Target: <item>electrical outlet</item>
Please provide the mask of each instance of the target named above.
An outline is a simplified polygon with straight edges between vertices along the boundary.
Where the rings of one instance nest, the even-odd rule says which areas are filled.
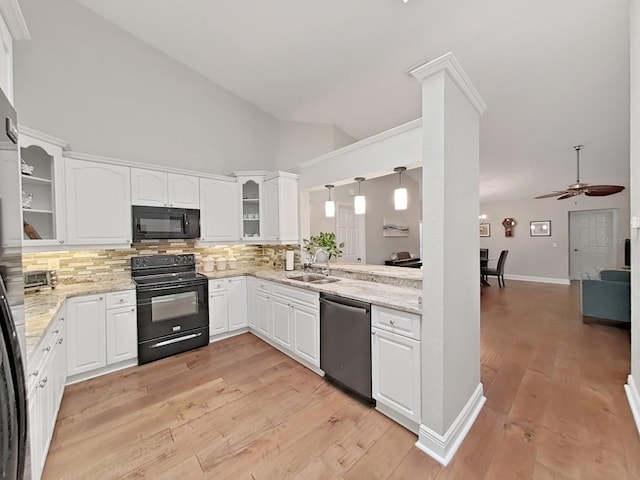
[[[59,268],[59,259],[57,258],[52,258],[48,259],[48,269],[51,270],[58,270]]]

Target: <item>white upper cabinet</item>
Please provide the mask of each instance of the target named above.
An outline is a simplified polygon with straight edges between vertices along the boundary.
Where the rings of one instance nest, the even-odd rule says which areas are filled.
[[[21,179],[23,216],[24,224],[23,243],[24,247],[35,246],[65,245],[66,239],[64,160],[62,156],[63,147],[67,145],[65,141],[19,126],[20,133],[19,140],[21,161],[23,161]]]
[[[72,245],[127,244],[131,243],[132,228],[131,223],[130,168],[122,166],[68,158],[65,161],[65,172],[67,212],[67,242]]]
[[[167,173],[158,171],[135,168],[131,168],[131,199],[133,205],[158,206],[168,206]]]
[[[199,181],[198,177],[137,168],[131,168],[131,197],[133,205],[155,206],[199,209]]]
[[[263,176],[249,176],[237,175],[239,189],[241,223],[241,239],[248,241],[257,241],[263,239]]]
[[[201,239],[205,241],[239,241],[240,235],[238,205],[238,184],[235,179],[226,180],[222,179],[200,178]]]
[[[197,209],[199,208],[199,178],[193,176],[168,173],[168,189],[169,207]]]
[[[265,196],[264,212],[265,216],[264,225],[264,240],[282,243],[298,243],[299,239],[298,194],[298,176],[287,172],[278,172],[265,178],[264,186]]]
[[[19,4],[17,0],[3,0],[2,5],[0,19],[0,87],[11,103],[13,104],[13,40],[30,40],[30,35],[26,23]]]

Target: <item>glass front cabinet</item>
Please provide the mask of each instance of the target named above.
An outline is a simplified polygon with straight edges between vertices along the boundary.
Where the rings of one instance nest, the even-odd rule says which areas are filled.
[[[23,243],[25,247],[38,246],[64,245],[66,241],[65,222],[64,168],[62,152],[66,142],[20,126],[19,144],[20,148],[23,230]]]
[[[236,174],[239,188],[240,202],[241,227],[241,240],[249,242],[263,240],[264,236],[263,227],[263,212],[264,208],[263,201],[263,175],[248,175]]]

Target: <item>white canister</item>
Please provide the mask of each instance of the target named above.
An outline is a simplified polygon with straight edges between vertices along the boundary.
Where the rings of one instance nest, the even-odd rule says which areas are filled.
[[[217,270],[221,271],[226,270],[227,265],[227,261],[226,258],[222,257],[219,257],[216,261]]]
[[[230,270],[234,270],[237,269],[237,259],[234,257],[229,257],[228,260],[228,266]]]
[[[210,256],[208,256],[203,259],[203,270],[206,272],[210,272],[214,271],[215,265],[215,261],[214,257]]]

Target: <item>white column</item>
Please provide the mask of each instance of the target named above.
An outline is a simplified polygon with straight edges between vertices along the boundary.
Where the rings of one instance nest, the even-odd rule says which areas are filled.
[[[631,197],[630,206],[630,216],[635,217],[640,217],[640,74],[640,0],[631,0],[630,5],[630,193]],[[625,388],[632,412],[639,432],[640,432],[640,230],[632,225],[631,232],[631,354],[631,371]]]
[[[423,251],[422,391],[422,418],[417,446],[444,465],[449,462],[476,418],[485,400],[480,379],[480,302],[478,213],[479,209],[479,118],[486,106],[453,54],[449,53],[411,72],[422,83],[423,185]]]

